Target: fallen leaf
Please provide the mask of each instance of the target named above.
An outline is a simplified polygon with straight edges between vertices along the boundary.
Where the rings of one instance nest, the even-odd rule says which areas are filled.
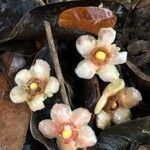
[[[30,120],[30,111],[26,104],[16,104],[12,102],[9,98],[9,95],[10,89],[12,85],[10,85],[11,79],[14,80],[14,76],[20,69],[26,65],[25,61],[22,56],[14,53],[8,52],[7,52],[0,56],[1,62],[1,66],[0,66],[2,71],[0,73],[0,121],[0,150],[20,150],[23,146],[28,128],[28,127]]]
[[[4,96],[5,97],[8,92],[8,85],[7,80],[2,72],[0,72],[0,98],[1,100]]]
[[[96,145],[90,148],[87,149],[89,150],[100,150],[98,149],[105,150],[137,150],[140,145],[143,144],[149,144],[150,142],[150,116],[146,116],[148,117],[145,117],[128,122],[118,125],[110,127],[99,134],[98,139],[98,141]]]
[[[16,104],[12,103],[9,99],[3,99],[0,103],[0,150],[21,150],[23,146],[28,128],[29,123],[30,119],[30,111],[26,105],[24,104]]]
[[[4,53],[2,56],[1,54],[1,58],[3,62],[3,63],[5,66],[7,75],[11,78],[14,77],[15,74],[22,68],[26,65],[26,62],[23,56],[22,55],[10,52],[8,52]]]
[[[60,27],[69,28],[78,29],[89,32],[96,34],[98,34],[98,32],[101,28],[108,27],[112,27],[116,24],[117,18],[115,14],[110,10],[106,8],[93,7],[91,6],[89,7],[77,7],[68,9],[61,13],[59,17],[59,23]]]
[[[150,42],[148,41],[140,40],[135,42],[134,42],[128,45],[127,49],[129,53],[127,54],[129,54],[128,57],[131,61],[132,62],[139,67],[142,67],[140,66],[147,64],[145,63],[149,63],[150,57],[150,50],[149,52]],[[148,69],[147,67],[147,72],[148,70],[149,69],[150,69],[149,67]]]

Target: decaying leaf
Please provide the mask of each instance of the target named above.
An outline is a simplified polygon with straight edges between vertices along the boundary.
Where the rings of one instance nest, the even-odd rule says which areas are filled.
[[[145,91],[145,94],[147,90],[147,95],[150,87],[150,76],[147,75],[142,72],[137,66],[132,63],[133,62],[128,61],[127,64],[128,67],[130,68],[132,76],[131,77],[134,82],[136,82],[136,85],[141,89]]]
[[[0,71],[0,99],[4,98],[6,95],[7,94],[8,94],[9,89],[8,88],[9,86],[6,78],[2,71]]]
[[[20,150],[22,147],[25,140],[26,135],[28,128],[30,117],[30,111],[26,105],[22,104],[17,104],[17,105],[11,102],[10,99],[2,99],[4,100],[0,102],[0,149],[3,150]]]
[[[26,66],[26,62],[23,56],[21,55],[9,52],[7,52],[2,55],[1,56],[1,60],[2,60],[4,65],[5,65],[6,72],[8,76],[8,77],[13,78],[16,73],[22,68]]]
[[[150,41],[139,40],[139,41],[134,42],[128,45],[127,49],[128,49],[129,54],[128,56],[129,60],[130,60],[139,67],[141,67],[146,64],[149,63],[150,59],[150,53],[149,49],[150,45]],[[148,68],[144,71],[146,72],[150,72],[149,70],[150,68]],[[146,73],[149,74],[150,74],[150,73]]]
[[[144,6],[137,9],[134,9],[132,12],[131,10],[126,20],[126,22],[123,29],[123,35],[126,37],[123,37],[129,41],[134,40],[134,41],[139,40],[143,40],[147,41],[150,40],[150,25],[149,21],[150,15],[150,4],[146,5],[144,5]]]
[[[76,8],[71,8],[67,10],[66,10],[60,14],[59,19],[59,23],[60,27],[68,28],[79,29],[85,31],[87,31],[91,33],[98,34],[98,33],[101,28],[112,27],[116,24],[117,18],[115,14],[110,10],[106,8],[98,7],[74,7]]]
[[[34,8],[43,4],[42,1],[43,0],[29,0],[31,1],[23,0],[14,0],[8,1],[0,0],[0,18],[1,16],[0,21],[0,39],[1,39],[7,36],[8,34],[18,22],[24,14],[30,10],[32,10]]]
[[[140,145],[145,144],[150,144],[150,116],[149,116],[139,119],[138,119],[125,123],[115,126],[113,126],[100,133],[98,137],[98,141],[96,145],[91,148],[88,149],[91,150],[100,150],[98,149],[105,150],[117,150],[119,149],[124,150],[128,149],[133,150],[137,150]]]

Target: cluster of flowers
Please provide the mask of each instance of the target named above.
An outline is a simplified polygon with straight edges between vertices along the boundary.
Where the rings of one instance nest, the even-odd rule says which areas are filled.
[[[98,128],[104,129],[112,124],[110,123],[113,122],[116,124],[122,123],[131,120],[131,115],[130,108],[136,106],[142,99],[141,95],[139,91],[132,87],[125,87],[125,84],[123,80],[119,78],[119,73],[115,65],[125,63],[127,59],[127,52],[119,52],[120,48],[115,45],[117,44],[111,44],[114,42],[116,35],[116,31],[111,28],[102,28],[99,32],[97,41],[93,36],[88,35],[84,35],[79,37],[76,42],[76,46],[77,50],[85,59],[78,64],[75,72],[80,78],[91,79],[96,73],[104,82],[112,82],[107,85],[102,94],[95,108],[95,112]],[[46,137],[51,139],[53,138],[57,138],[57,142],[60,149],[65,150],[75,150],[78,148],[84,148],[95,145],[97,141],[95,133],[92,129],[88,124],[91,118],[91,113],[87,109],[81,108],[71,111],[70,106],[63,104],[55,104],[51,110],[50,116],[52,120],[48,119],[44,120],[39,123],[39,129],[42,134]],[[18,72],[15,78],[16,86],[11,90],[10,95],[11,100],[15,103],[27,102],[31,110],[34,111],[40,110],[45,107],[43,101],[48,97],[52,97],[54,93],[57,93],[59,89],[59,84],[58,80],[54,77],[50,75],[50,67],[48,63],[42,60],[38,59],[34,65],[29,70],[25,69]]]

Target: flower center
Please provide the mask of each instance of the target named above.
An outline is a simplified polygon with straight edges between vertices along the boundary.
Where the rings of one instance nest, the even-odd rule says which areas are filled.
[[[28,101],[31,101],[32,99],[35,95],[43,93],[45,88],[46,82],[44,81],[39,80],[39,79],[34,78],[32,79],[28,82],[26,88],[25,86],[25,91],[29,94],[29,98]]]
[[[77,129],[75,125],[72,123],[65,123],[61,124],[61,125],[57,127],[57,131],[62,140],[62,141],[64,144],[68,144],[69,143],[73,140],[75,141],[77,139],[78,135]]]
[[[69,139],[71,137],[72,133],[72,131],[69,125],[67,126],[65,126],[63,132],[62,133],[62,137],[65,139]]]
[[[39,86],[38,83],[34,82],[33,81],[30,85],[30,89],[33,91],[37,90]]]
[[[100,61],[104,61],[106,58],[106,53],[100,50],[96,52],[95,57],[96,59]]]
[[[119,105],[119,103],[118,99],[116,95],[109,97],[107,102],[104,108],[105,111],[113,111],[117,109]]]
[[[95,65],[96,63],[97,66],[101,66],[107,63],[108,63],[109,59],[111,55],[108,51],[107,49],[103,48],[95,48],[91,53],[91,59]]]

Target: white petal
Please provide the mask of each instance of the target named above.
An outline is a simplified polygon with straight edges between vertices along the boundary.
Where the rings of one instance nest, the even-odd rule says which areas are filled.
[[[75,70],[75,72],[77,75],[78,76],[81,78],[86,79],[90,79],[95,75],[96,71],[96,66],[89,60],[86,59],[80,62]]]
[[[25,102],[28,98],[28,94],[21,88],[17,86],[15,86],[10,92],[10,99],[15,103],[20,103]]]
[[[43,80],[47,80],[49,78],[50,72],[50,68],[49,64],[45,61],[40,59],[37,59],[35,64],[31,67],[31,70],[34,72],[34,76],[39,79]]]
[[[103,130],[111,125],[112,118],[110,114],[102,110],[97,116],[96,119],[97,123],[97,127],[103,129]]]
[[[68,122],[68,121],[70,118],[70,116],[72,112],[69,106],[64,104],[57,104],[57,103],[52,107],[51,112],[51,117],[53,121],[57,124],[64,123],[64,122]]]
[[[30,70],[24,69],[20,71],[16,74],[15,79],[15,83],[16,81],[17,85],[21,87],[21,86],[25,86],[29,80],[31,80],[33,77],[32,72]]]
[[[84,35],[82,36],[81,36],[77,39],[76,44],[77,51],[85,58],[88,57],[92,50],[95,48],[96,44],[96,39],[92,36],[88,35]]]
[[[131,119],[131,114],[130,109],[121,107],[120,107],[114,112],[113,117],[113,122],[116,124],[118,124],[132,120]]]
[[[52,97],[53,95],[53,93],[57,93],[59,89],[59,84],[58,80],[54,77],[50,77],[45,89],[44,93],[49,97]]]
[[[108,65],[103,66],[102,68],[98,69],[97,73],[102,80],[106,82],[111,82],[115,80],[119,79],[119,73],[117,69],[114,65],[106,64]]]
[[[37,95],[29,102],[28,103],[29,106],[32,111],[35,111],[40,110],[44,108],[45,108],[45,106],[43,102],[45,99],[43,94],[38,94],[40,95]]]
[[[59,150],[76,150],[75,142],[73,141],[72,140],[69,144],[65,144],[60,140],[62,139],[57,138],[57,143]]]
[[[116,53],[115,56],[114,54],[110,61],[110,63],[115,65],[120,64],[126,63],[127,59],[127,52],[125,51],[123,52]]]
[[[76,141],[76,145],[77,144],[79,148],[84,148],[88,147],[93,146],[96,144],[97,140],[94,132],[91,127],[87,126],[83,126],[79,131],[79,133],[78,137]]]
[[[109,44],[113,43],[116,37],[116,31],[112,28],[104,28],[100,29],[100,30],[98,34],[98,44],[111,45]]]
[[[91,114],[87,109],[81,108],[77,108],[79,109],[75,109],[72,114],[71,120],[76,126],[80,126],[87,125],[89,122],[91,118]]]
[[[53,120],[47,119],[45,120],[44,120],[40,122],[38,127],[40,132],[46,137],[52,139],[56,137],[57,135],[57,134],[56,130],[55,125],[52,121]]]

